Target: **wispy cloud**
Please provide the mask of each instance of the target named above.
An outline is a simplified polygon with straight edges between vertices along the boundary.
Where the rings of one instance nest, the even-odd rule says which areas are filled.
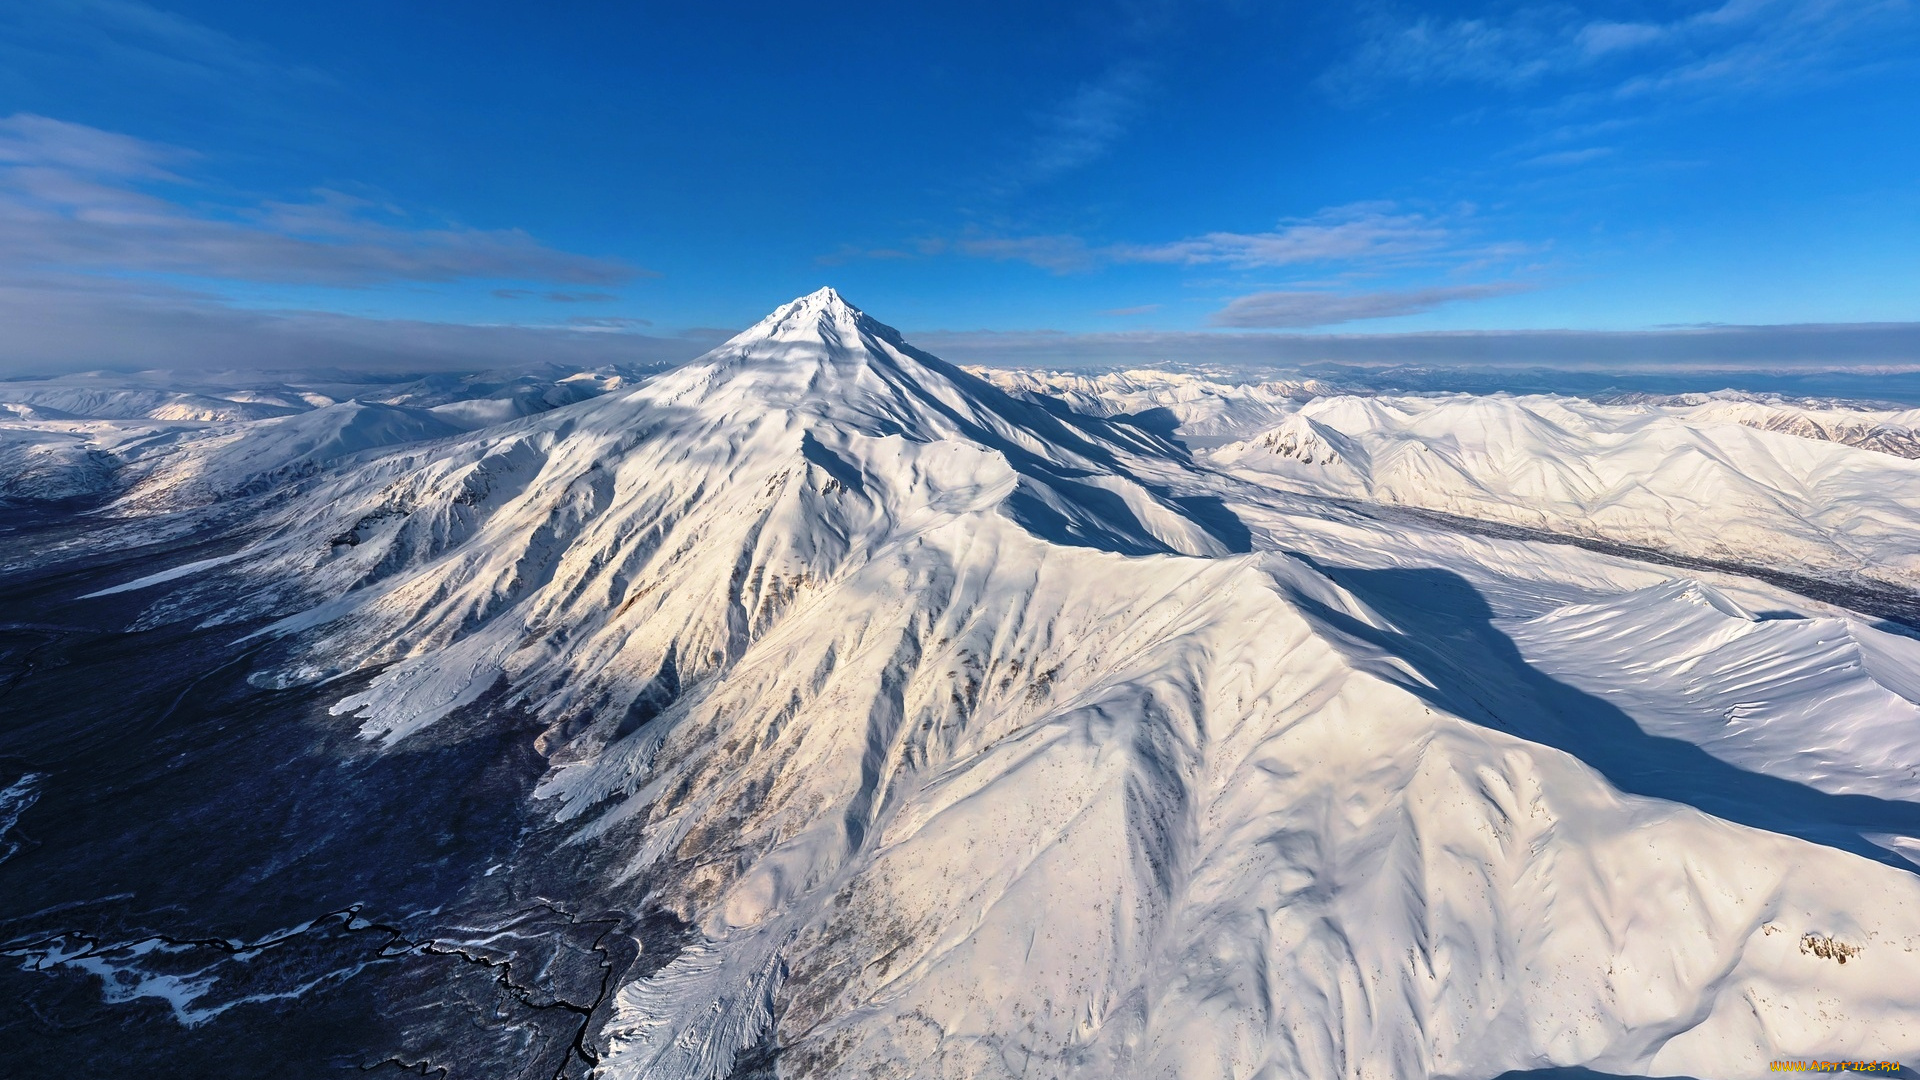
[[[1704,90],[1725,86],[1782,85],[1814,74],[1841,70],[1858,57],[1912,39],[1917,22],[1908,0],[1722,0],[1663,19],[1624,21],[1564,3],[1535,4],[1484,17],[1451,18],[1401,13],[1374,17],[1357,51],[1323,75],[1322,85],[1343,96],[1366,97],[1391,84],[1427,85],[1469,83],[1516,89],[1557,81],[1565,91],[1625,98],[1686,87]]]
[[[353,287],[464,280],[535,282],[592,287],[616,285],[645,272],[619,261],[556,250],[517,230],[486,230],[415,221],[399,207],[324,189],[302,200],[224,201],[191,178],[198,157],[189,151],[47,117],[17,115],[0,120],[0,326],[0,369],[16,372],[102,366],[312,364],[416,368],[470,366],[478,361],[685,359],[691,344],[637,334],[644,320],[588,317],[551,327],[465,327],[421,321],[366,319],[324,312],[271,312],[233,308],[208,291],[236,282]],[[502,288],[499,295],[575,305],[617,299],[598,289]],[[213,283],[194,290],[163,283],[183,279]]]
[[[1143,67],[1134,63],[1119,63],[1094,80],[1078,86],[1063,102],[1036,117],[1036,133],[1031,154],[1023,170],[1023,180],[1042,182],[1100,159],[1121,138],[1150,86]]]
[[[1422,313],[1450,303],[1514,294],[1534,287],[1527,283],[1505,282],[1403,290],[1345,293],[1314,290],[1266,291],[1236,298],[1209,318],[1213,326],[1241,328],[1305,328]]]
[[[180,182],[180,178],[171,171],[171,167],[194,157],[185,151],[120,134],[30,114],[17,114],[0,121],[0,165],[38,170],[43,181],[59,174]]]
[[[1647,48],[1667,47],[1669,60],[1624,80],[1615,89],[1616,96],[1631,97],[1683,88],[1705,89],[1720,86],[1778,86],[1814,76],[1838,72],[1886,48],[1912,44],[1920,27],[1913,6],[1905,0],[1728,0],[1724,4],[1672,23],[1622,26],[1614,23],[1598,40],[1605,43],[1622,32],[1644,34]],[[1582,43],[1592,53],[1597,42],[1589,35]]]
[[[857,259],[895,260],[906,260],[937,255],[950,249],[951,245],[946,239],[938,237],[921,237],[900,246],[864,246],[853,244],[843,244],[837,251],[814,257],[815,264],[822,266],[838,266]]]
[[[652,321],[644,318],[632,317],[597,316],[573,316],[566,319],[566,324],[571,327],[587,330],[625,332],[654,325]]]
[[[1566,9],[1524,8],[1503,19],[1376,16],[1364,41],[1352,56],[1323,75],[1323,84],[1334,90],[1362,96],[1384,82],[1404,82],[1416,85],[1463,81],[1513,86],[1534,81],[1566,63],[1570,58]]]
[[[1103,310],[1101,314],[1114,317],[1129,317],[1151,313],[1160,309],[1162,305],[1155,303],[1146,304]]]
[[[30,60],[50,54],[89,56],[122,72],[138,72],[165,82],[186,80],[201,83],[245,79],[255,93],[264,80],[283,79],[310,83],[327,81],[324,75],[311,67],[285,62],[264,46],[225,33],[181,15],[135,0],[33,0],[0,5],[0,56],[11,54],[14,60]]]
[[[1108,260],[1105,251],[1093,249],[1081,237],[1057,234],[1019,237],[965,237],[953,243],[952,249],[966,256],[1003,261],[1019,261],[1058,273],[1068,273],[1090,269]]]
[[[547,247],[522,231],[417,223],[397,208],[336,191],[320,190],[304,201],[262,201],[216,209],[168,196],[189,186],[173,171],[193,156],[187,152],[87,126],[21,113],[0,121],[0,269],[157,273],[240,281],[357,287],[389,282],[506,279],[603,286],[624,282],[646,272],[613,259],[574,254]]]
[[[1438,215],[1405,209],[1388,202],[1363,202],[1325,209],[1308,217],[1283,219],[1274,230],[1250,233],[1218,231],[1167,242],[1094,245],[1075,235],[969,236],[954,242],[950,249],[971,257],[1023,262],[1058,273],[1071,273],[1116,264],[1163,264],[1188,267],[1219,266],[1243,270],[1309,265],[1363,265],[1372,271],[1422,260],[1476,264],[1521,256],[1535,250],[1534,246],[1510,242],[1487,243],[1475,238],[1467,211]]]
[[[671,363],[688,360],[728,335],[723,332],[673,336],[648,335],[642,321],[606,320],[550,326],[466,325],[419,320],[366,318],[321,311],[265,311],[232,307],[215,298],[151,283],[85,275],[36,275],[30,280],[0,279],[0,377],[106,368],[448,370],[540,364]]]
[[[1534,166],[1557,167],[1586,164],[1612,156],[1615,151],[1610,147],[1588,147],[1540,154],[1526,159],[1521,164]]]
[[[614,294],[602,292],[579,292],[545,291],[516,288],[492,289],[492,295],[497,298],[506,300],[539,299],[556,303],[600,303],[617,301],[619,297]]]
[[[1220,264],[1246,269],[1303,264],[1382,260],[1439,250],[1453,239],[1452,229],[1435,219],[1418,213],[1401,212],[1388,203],[1362,203],[1326,209],[1311,217],[1284,220],[1276,230],[1256,233],[1214,232],[1168,243],[1115,245],[1102,252],[1110,261],[1189,265]]]

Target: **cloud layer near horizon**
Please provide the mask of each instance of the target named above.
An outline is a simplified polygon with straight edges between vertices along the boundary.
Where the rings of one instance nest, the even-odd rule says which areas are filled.
[[[671,364],[690,360],[731,333],[711,328],[666,337],[581,323],[557,326],[476,325],[358,317],[333,313],[242,309],[168,289],[133,290],[114,283],[84,280],[28,286],[0,282],[0,379],[98,369],[344,369],[370,371],[466,370],[543,364]],[[1134,332],[1112,333],[907,331],[911,342],[956,363],[1017,367],[1110,367],[1168,362],[1285,367],[1318,364],[1526,367],[1631,371],[1780,368],[1800,370],[1914,370],[1920,351],[1920,323],[1677,328],[1642,331],[1545,330],[1386,334],[1313,334],[1258,332]]]
[[[1388,334],[1145,332],[1074,334],[1054,332],[925,332],[908,335],[915,344],[954,362],[1006,367],[1090,367],[1170,362],[1277,367],[1329,364],[1458,367],[1539,367],[1579,370],[1637,372],[1671,370],[1749,371],[1768,367],[1806,371],[1920,371],[1920,322],[1889,323],[1682,327],[1635,331],[1535,330],[1422,332]]]
[[[555,363],[594,366],[613,363],[657,365],[686,361],[724,338],[725,331],[695,331],[679,336],[650,336],[621,327],[581,324],[566,326],[475,325],[415,320],[366,318],[328,312],[248,310],[168,289],[134,290],[112,282],[78,282],[26,285],[0,283],[0,378],[55,374],[92,369],[341,369],[371,371],[469,370]]]
[[[557,250],[516,229],[488,230],[415,220],[400,208],[325,189],[297,201],[213,196],[219,193],[187,174],[197,156],[188,150],[28,113],[0,120],[0,376],[106,368],[348,367],[362,369],[466,369],[530,363],[668,363],[687,359],[711,343],[712,334],[657,338],[633,332],[647,320],[612,314],[556,318],[553,325],[471,325],[419,319],[378,319],[318,310],[269,311],[235,305],[227,289],[264,284],[351,290],[452,282],[525,282],[571,286],[617,286],[649,273],[620,260]],[[502,288],[491,291],[500,299],[536,298],[547,303],[602,304],[618,298],[599,289]]]

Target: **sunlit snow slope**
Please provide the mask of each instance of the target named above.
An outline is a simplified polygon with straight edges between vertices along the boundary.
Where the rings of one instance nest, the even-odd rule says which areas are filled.
[[[1280,422],[1305,400],[1339,391],[1318,380],[1280,381],[1246,384],[1220,382],[1187,373],[1142,369],[1094,375],[1062,372],[977,368],[972,371],[1010,393],[1062,400],[1075,410],[1092,415],[1132,418],[1149,423],[1161,418],[1177,426],[1183,436],[1200,438],[1243,437]]]
[[[1392,398],[1324,397],[1310,402],[1266,433],[1213,451],[1211,461],[1257,483],[1458,515],[1706,558],[1776,567],[1819,576],[1920,587],[1920,552],[1910,540],[1920,533],[1920,463],[1878,450],[1756,427],[1719,409],[1603,406],[1573,398],[1436,395]]]
[[[197,576],[154,576],[147,623],[281,615],[282,659],[254,679],[283,687],[384,666],[370,686],[337,702],[379,746],[399,747],[486,694],[545,723],[543,804],[699,934],[671,963],[620,988],[600,1029],[605,1077],[724,1078],[744,1048],[772,1046],[787,1077],[1483,1077],[1544,1065],[1705,1077],[1757,1076],[1774,1057],[1920,1057],[1920,877],[1830,844],[1729,822],[1678,801],[1625,794],[1567,748],[1523,737],[1520,711],[1473,689],[1482,643],[1427,635],[1292,553],[1257,546],[1181,451],[1148,432],[1009,395],[922,352],[825,289],[786,306],[696,363],[634,390],[348,464],[256,523],[250,544]],[[1372,403],[1343,399],[1288,422],[1307,454],[1249,442],[1232,459],[1315,487],[1369,494],[1415,482],[1469,510],[1486,469],[1601,517],[1661,434],[1623,432],[1618,458],[1546,473],[1526,461],[1574,420],[1492,405],[1442,439],[1419,414],[1341,424]],[[1591,637],[1653,674],[1744,701],[1723,670],[1772,634],[1831,635],[1836,658],[1878,673],[1846,692],[1911,705],[1914,640],[1759,621],[1703,592],[1705,624],[1676,661],[1647,640],[1646,616],[1695,599],[1662,593],[1536,617],[1563,626],[1539,651],[1574,677],[1603,679],[1570,642]],[[1746,489],[1708,458],[1692,472],[1708,496],[1742,507]],[[1909,782],[1866,760],[1843,782],[1899,799]],[[1720,739],[1733,762],[1793,756],[1759,737]],[[1804,727],[1813,707],[1769,705]],[[1381,445],[1375,429],[1432,434]],[[1845,460],[1808,463],[1844,480]]]
[[[155,515],[276,489],[357,454],[503,423],[628,387],[645,378],[639,369],[609,368],[583,371],[555,366],[536,374],[467,373],[429,375],[403,382],[339,375],[276,384],[257,373],[202,374],[199,394],[160,388],[188,376],[170,372],[90,373],[49,380],[0,382],[0,504],[29,505],[75,500],[112,504],[112,517]]]

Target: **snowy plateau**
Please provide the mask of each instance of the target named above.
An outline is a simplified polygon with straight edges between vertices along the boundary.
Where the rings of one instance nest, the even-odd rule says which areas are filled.
[[[94,376],[0,387],[0,1041],[16,1075],[808,1078],[1758,1077],[1781,1060],[1920,1061],[1920,410],[1730,394],[1600,400],[1550,395],[1379,394],[1310,380],[1231,383],[1188,373],[961,370],[821,289],[681,368],[352,384],[346,379],[178,388]]]

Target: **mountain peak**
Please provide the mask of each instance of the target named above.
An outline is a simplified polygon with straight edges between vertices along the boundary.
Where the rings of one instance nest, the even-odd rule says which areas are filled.
[[[824,287],[780,306],[759,322],[731,340],[728,345],[742,345],[765,340],[786,341],[807,340],[837,343],[857,341],[862,335],[869,335],[891,342],[899,342],[899,332],[880,323],[849,303],[833,287]]]
[[[798,305],[815,307],[825,310],[844,309],[859,315],[860,311],[849,303],[832,286],[825,286],[792,301],[789,306]]]

